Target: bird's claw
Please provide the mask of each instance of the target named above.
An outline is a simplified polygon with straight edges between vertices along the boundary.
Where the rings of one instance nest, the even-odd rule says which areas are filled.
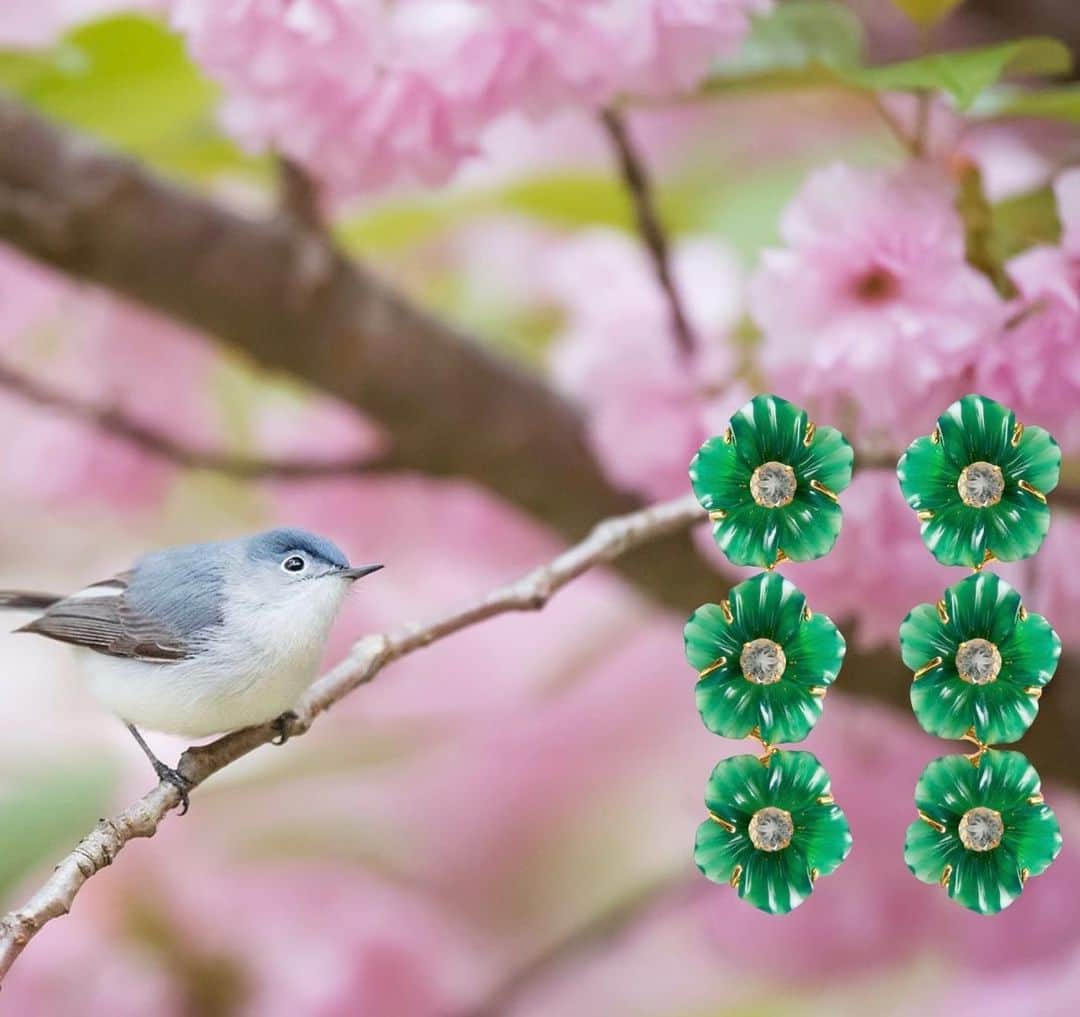
[[[291,735],[290,729],[293,722],[298,720],[298,716],[294,711],[290,710],[283,713],[272,722],[272,727],[276,733],[277,737],[272,740],[271,744],[277,746],[282,746],[288,741]]]
[[[190,803],[188,792],[194,787],[193,783],[186,778],[177,770],[157,761],[154,766],[155,771],[160,781],[172,784],[179,793],[181,808],[179,815],[184,815],[188,812]]]

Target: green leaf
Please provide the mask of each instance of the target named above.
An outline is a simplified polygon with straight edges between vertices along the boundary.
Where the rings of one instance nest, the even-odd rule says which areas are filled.
[[[1023,90],[1011,89],[1003,90],[985,97],[975,112],[979,117],[994,118],[1025,117],[1058,120],[1076,124],[1080,122],[1080,84],[1072,83],[1053,88]]]
[[[1068,72],[1072,65],[1071,53],[1063,43],[1049,37],[1033,37],[990,47],[932,54],[919,58],[879,67],[839,69],[838,78],[852,86],[878,91],[942,91],[949,95],[961,110],[967,109],[982,92],[1007,74],[1032,75],[1054,75]]]
[[[0,85],[48,115],[91,134],[162,169],[187,176],[204,177],[224,171],[249,171],[259,164],[242,154],[218,129],[215,116],[218,89],[202,75],[186,55],[182,41],[156,20],[125,14],[95,21],[72,30],[55,47],[39,52],[0,50]]]
[[[929,27],[941,20],[959,5],[964,0],[891,0],[892,4],[903,12],[911,21],[923,27]]]
[[[56,856],[69,850],[92,826],[98,817],[104,814],[114,782],[114,774],[111,768],[94,765],[67,763],[31,775],[25,774],[12,781],[0,795],[0,894],[5,893],[34,869],[54,861]]]
[[[754,18],[750,32],[739,54],[717,65],[710,88],[748,88],[807,87],[814,84],[832,84],[835,76],[828,68],[857,66],[862,62],[863,34],[861,24],[856,15],[844,5],[826,0],[799,0],[776,7],[768,16]]]

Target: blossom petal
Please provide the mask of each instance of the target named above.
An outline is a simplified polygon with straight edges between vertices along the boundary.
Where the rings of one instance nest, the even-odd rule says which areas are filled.
[[[835,545],[842,525],[842,512],[840,506],[826,495],[812,490],[799,490],[793,502],[789,505],[772,511],[778,519],[779,533],[777,550],[781,549],[791,561],[809,561],[824,557]]]
[[[799,829],[805,829],[805,834],[800,837],[800,842],[804,847],[809,866],[823,876],[829,875],[837,869],[847,857],[852,847],[852,837],[847,819],[841,809],[835,805],[816,805],[813,809],[798,815]]]
[[[762,573],[735,586],[729,593],[734,628],[743,634],[745,639],[770,638],[785,647],[796,637],[802,623],[806,597],[792,582],[775,573]]]
[[[942,447],[932,441],[929,437],[923,436],[911,443],[897,465],[897,474],[902,493],[912,509],[937,511],[960,502],[956,485],[962,465],[958,466],[950,461]]]
[[[1057,668],[1061,653],[1061,640],[1045,618],[1036,614],[1029,614],[1023,621],[1016,624],[1007,638],[998,643],[1002,658],[1003,671],[1011,682],[1025,686],[1044,686],[1051,680]]]
[[[739,896],[761,910],[771,914],[786,914],[803,902],[813,892],[813,883],[805,856],[794,843],[785,849],[774,853],[754,851],[747,859],[739,885]]]
[[[1000,847],[996,850],[982,853],[964,850],[954,858],[952,874],[947,887],[950,898],[967,907],[982,914],[996,914],[1013,902],[1022,893],[1023,885],[1019,867],[1010,853]]]
[[[734,565],[744,566],[770,567],[775,563],[779,546],[780,532],[776,511],[761,507],[751,502],[727,512],[727,516],[713,523],[713,536],[720,549]]]
[[[811,694],[808,690],[782,680],[774,685],[763,687],[759,698],[759,717],[757,723],[762,739],[771,744],[798,742],[806,738],[822,714],[823,698]]]
[[[706,604],[696,609],[684,626],[684,641],[686,657],[691,666],[699,672],[711,667],[721,658],[725,658],[730,666],[737,666],[738,656],[745,641],[727,620],[722,608],[716,604]]]
[[[823,426],[817,427],[809,447],[804,445],[803,450],[791,464],[801,481],[817,480],[838,495],[848,487],[852,478],[854,452],[850,444],[841,432],[833,427]]]
[[[985,520],[980,517],[977,511],[966,506],[957,498],[955,504],[936,510],[932,518],[922,522],[921,535],[925,545],[938,562],[943,565],[981,566],[984,562],[987,540]]]
[[[753,467],[741,461],[733,445],[727,443],[720,437],[714,437],[705,441],[691,461],[689,471],[691,486],[700,503],[708,511],[724,510],[729,512],[740,506],[753,504],[749,489],[749,482]]]
[[[802,458],[805,448],[803,441],[808,423],[806,411],[775,395],[763,394],[754,397],[732,416],[730,424],[734,438],[734,446],[743,464],[752,470],[768,460],[793,465]]]
[[[1016,421],[1012,411],[993,400],[977,394],[969,394],[954,402],[938,419],[938,428],[941,433],[941,446],[948,458],[960,469],[973,462],[984,461],[1001,465],[1006,460]]]
[[[1003,498],[998,504],[982,509],[967,509],[980,514],[986,529],[986,546],[998,560],[1005,562],[1018,561],[1034,555],[1040,549],[1048,531],[1050,522],[1050,513],[1048,505],[1030,494],[1012,486],[1013,478],[1009,476]]]
[[[905,840],[904,857],[910,871],[922,882],[934,885],[939,883],[947,865],[953,865],[958,857],[964,850],[958,838],[938,831],[921,819],[912,823],[908,828]]]
[[[1025,427],[1018,445],[1011,449],[999,464],[1008,478],[1014,481],[1025,480],[1044,495],[1055,489],[1060,479],[1061,451],[1057,442],[1047,431],[1040,427]]]
[[[697,707],[702,720],[708,730],[723,737],[741,739],[749,736],[752,730],[761,724],[763,715],[771,721],[772,713],[764,703],[763,688],[746,680],[736,668],[734,675],[730,669],[714,672],[698,682],[695,693]],[[762,736],[770,740],[763,730]]]
[[[939,657],[944,661],[954,660],[960,640],[956,637],[954,629],[942,622],[935,606],[930,604],[921,604],[912,609],[901,624],[899,632],[901,655],[905,666],[914,671],[919,671],[932,660]]]
[[[841,668],[846,650],[846,643],[838,628],[826,615],[814,614],[808,619],[803,618],[794,636],[783,646],[788,660],[782,681],[791,681],[804,687],[827,686],[835,680]]]
[[[1022,810],[1013,811],[1006,817],[1011,833],[1010,840],[1020,868],[1027,870],[1029,876],[1036,876],[1045,872],[1060,853],[1062,842],[1059,823],[1052,809],[1044,804],[1024,805]]]

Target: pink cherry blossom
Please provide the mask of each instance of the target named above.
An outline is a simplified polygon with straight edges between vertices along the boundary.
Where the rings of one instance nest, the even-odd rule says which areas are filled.
[[[565,311],[567,323],[552,352],[552,369],[557,385],[583,405],[590,440],[606,472],[619,485],[655,498],[672,496],[687,490],[686,465],[707,434],[706,413],[714,414],[718,397],[730,414],[743,392],[723,391],[734,365],[734,354],[725,341],[741,310],[740,272],[732,253],[714,241],[701,238],[682,241],[674,255],[674,272],[691,326],[698,336],[698,349],[688,357],[674,343],[668,305],[645,253],[634,238],[611,231],[594,229],[553,248],[550,256],[549,293]]]
[[[154,10],[162,8],[166,0],[40,0],[40,2],[28,3],[17,2],[0,5],[0,46],[35,48],[47,46],[66,30],[83,22],[121,11]]]
[[[978,384],[982,390],[1013,408],[1022,418],[1049,428],[1069,453],[1080,449],[1080,418],[1075,411],[1080,395],[1080,350],[1076,344],[1080,333],[1080,170],[1074,169],[1059,175],[1054,186],[1062,228],[1060,246],[1041,245],[1024,252],[1009,262],[1008,271],[1022,292],[1010,324],[999,332],[978,363]]]
[[[944,405],[971,386],[967,373],[973,368],[981,339],[1001,321],[1005,310],[987,279],[965,263],[963,226],[953,207],[954,194],[948,180],[930,168],[911,165],[898,170],[858,170],[841,164],[813,173],[782,217],[781,232],[786,247],[764,252],[750,288],[750,310],[764,333],[762,360],[771,388],[787,393],[825,419],[844,421],[856,407],[859,432],[896,440],[911,436],[911,417],[927,406]]]
[[[735,48],[746,32],[749,12],[767,9],[770,0],[519,0],[505,4],[449,0],[295,0],[171,0],[172,21],[186,35],[194,58],[225,87],[224,123],[248,147],[281,151],[313,171],[341,196],[403,180],[434,184],[446,181],[466,158],[480,150],[484,129],[510,109],[545,116],[568,104],[602,105],[624,91],[664,95],[689,88],[707,73],[714,58]]]

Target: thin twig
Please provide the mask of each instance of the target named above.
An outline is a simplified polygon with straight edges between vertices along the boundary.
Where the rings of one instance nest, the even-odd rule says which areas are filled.
[[[394,633],[370,635],[357,642],[343,662],[319,679],[299,702],[287,733],[290,737],[305,734],[317,717],[358,687],[373,680],[387,664],[461,630],[502,613],[541,609],[555,592],[586,571],[649,542],[678,533],[705,519],[705,512],[693,497],[684,497],[599,523],[586,539],[515,582],[495,590],[476,601],[425,624],[412,624]],[[179,804],[179,794],[173,785],[163,781],[124,811],[101,821],[57,867],[25,905],[0,919],[0,980],[8,971],[33,937],[50,921],[67,913],[85,882],[113,862],[129,840],[152,836],[167,814]],[[271,723],[227,734],[207,746],[189,748],[181,757],[178,770],[195,788],[220,770],[282,733]]]
[[[36,405],[56,410],[65,416],[97,428],[108,435],[130,442],[143,451],[183,468],[216,472],[243,479],[290,479],[294,480],[347,475],[387,469],[393,466],[390,457],[385,456],[339,460],[275,460],[192,448],[138,422],[116,409],[102,407],[56,390],[5,364],[0,363],[0,388]]]
[[[882,120],[903,148],[914,157],[919,157],[918,146],[914,138],[910,136],[900,121],[888,107],[881,97],[875,92],[863,93],[872,105]]]
[[[643,159],[634,145],[622,115],[614,109],[609,108],[601,112],[600,119],[610,138],[617,157],[622,178],[632,201],[639,231],[653,263],[658,282],[668,303],[673,336],[679,349],[686,355],[695,349],[695,339],[672,273],[668,240],[660,219],[648,173]]]

